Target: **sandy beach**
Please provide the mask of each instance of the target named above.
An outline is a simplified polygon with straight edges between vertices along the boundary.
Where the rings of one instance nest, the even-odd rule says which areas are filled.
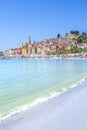
[[[77,87],[70,89],[63,93],[58,96],[53,97],[55,98],[50,99],[47,101],[41,104],[39,104],[31,109],[23,113],[18,116],[13,117],[13,118],[1,123],[0,126],[0,130],[36,130],[72,130],[87,130],[87,101],[86,103],[87,95],[87,81],[86,81]]]
[[[73,1],[67,0],[29,0],[0,0],[0,130],[87,130],[87,66],[87,0],[71,0]]]

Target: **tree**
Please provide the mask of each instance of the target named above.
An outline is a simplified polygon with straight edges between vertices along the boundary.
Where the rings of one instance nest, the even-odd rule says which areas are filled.
[[[68,34],[69,33],[66,33],[66,37]]]
[[[81,43],[86,42],[87,42],[87,34],[84,32],[83,31],[81,35],[79,35],[78,39],[77,37],[77,42]]]
[[[57,38],[60,38],[60,34],[59,35],[58,33]]]
[[[85,36],[87,35],[85,32],[82,32],[82,35]]]
[[[72,31],[74,30],[70,31],[70,35],[71,34],[79,35],[79,31]]]
[[[71,53],[81,53],[83,49],[81,48],[76,47],[78,46],[73,46],[71,49]]]
[[[82,37],[80,35],[77,39],[78,44],[79,43],[82,43],[83,41]]]

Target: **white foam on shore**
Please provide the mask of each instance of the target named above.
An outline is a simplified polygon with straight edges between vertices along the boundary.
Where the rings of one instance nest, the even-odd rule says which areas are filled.
[[[33,102],[28,105],[23,106],[19,107],[16,109],[11,111],[6,115],[1,115],[0,118],[0,123],[3,121],[8,119],[12,117],[12,116],[16,116],[15,115],[26,111],[27,110],[28,110],[37,105],[43,103],[56,96],[60,95],[60,94],[65,92],[69,89],[71,89],[75,87],[77,87],[81,84],[87,80],[87,78],[84,78],[82,79],[77,83],[74,85],[73,85],[69,88],[63,88],[62,91],[58,92],[54,92],[54,93],[49,95],[49,96],[43,98],[39,98],[37,99]]]

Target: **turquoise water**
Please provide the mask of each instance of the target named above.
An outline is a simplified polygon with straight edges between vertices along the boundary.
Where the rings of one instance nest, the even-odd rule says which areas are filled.
[[[1,60],[0,63],[0,114],[1,118],[5,115],[10,113],[12,111],[16,111],[17,109],[18,108],[29,104],[35,101],[37,100],[35,99],[43,98],[49,96],[54,93],[57,92],[63,91],[66,88],[68,88],[75,84],[83,78],[87,76],[87,61],[85,60],[67,60],[49,59],[31,59],[29,60]]]

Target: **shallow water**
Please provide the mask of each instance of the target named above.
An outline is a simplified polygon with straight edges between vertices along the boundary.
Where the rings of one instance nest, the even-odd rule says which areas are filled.
[[[22,108],[24,106],[28,105],[33,102],[37,99],[44,98],[49,96],[56,92],[64,91],[67,88],[71,87],[71,86],[76,84],[83,78],[87,77],[87,60],[68,60],[48,59],[31,59],[29,60],[1,60],[0,63],[0,116],[1,118],[5,115],[12,111],[16,111],[18,107]]]

